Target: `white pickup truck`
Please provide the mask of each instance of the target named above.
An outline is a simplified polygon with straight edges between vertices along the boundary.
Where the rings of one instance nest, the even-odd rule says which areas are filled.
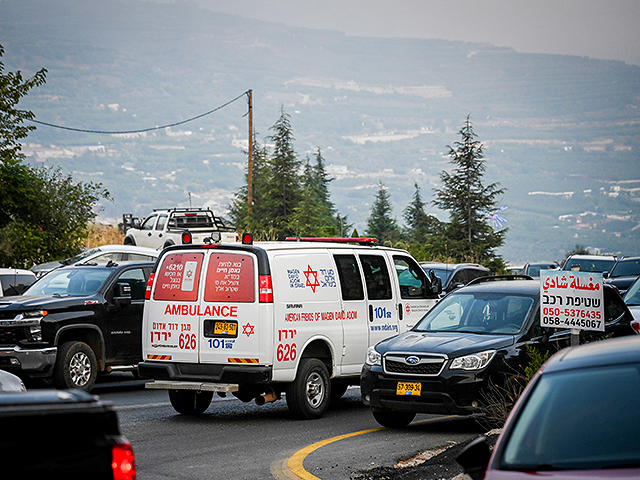
[[[234,243],[239,241],[235,228],[227,225],[208,208],[173,208],[165,210],[154,210],[142,223],[139,228],[131,228],[127,230],[124,245],[134,245],[160,249],[173,245],[178,245],[187,243]]]

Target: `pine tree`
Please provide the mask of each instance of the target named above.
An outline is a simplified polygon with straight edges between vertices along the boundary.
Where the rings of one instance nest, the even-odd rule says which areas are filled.
[[[301,162],[297,159],[293,145],[294,138],[289,115],[281,107],[281,115],[275,124],[270,129],[275,133],[266,138],[274,143],[274,151],[270,161],[270,175],[264,202],[265,212],[269,212],[269,217],[273,223],[273,232],[276,239],[296,234],[291,230],[292,218],[295,209],[301,199],[301,177],[300,172]]]
[[[426,205],[422,199],[420,192],[420,188],[416,182],[414,185],[415,191],[411,203],[404,209],[403,214],[406,224],[404,231],[404,236],[408,240],[410,252],[419,260],[435,259],[441,256],[441,251],[444,229],[444,225],[434,216],[426,213],[424,209]]]
[[[370,215],[367,221],[367,235],[376,237],[381,245],[382,244],[394,241],[399,237],[399,230],[396,221],[392,216],[392,206],[390,200],[390,194],[380,180],[379,188],[372,206]]]
[[[448,146],[449,163],[455,166],[451,172],[443,171],[440,175],[443,187],[435,190],[435,198],[432,203],[439,208],[449,211],[450,221],[446,228],[447,248],[450,256],[458,261],[488,262],[496,258],[495,249],[503,244],[506,229],[495,231],[485,220],[485,215],[494,210],[497,204],[497,197],[503,194],[505,190],[498,187],[497,183],[483,185],[483,177],[486,169],[483,145],[477,139],[468,115],[465,124],[459,132],[462,141],[455,142],[455,148]]]

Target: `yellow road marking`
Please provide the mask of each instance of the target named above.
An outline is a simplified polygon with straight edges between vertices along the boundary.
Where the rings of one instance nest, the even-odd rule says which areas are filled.
[[[305,458],[316,450],[331,443],[348,438],[364,434],[387,429],[384,427],[379,427],[371,429],[341,435],[320,441],[310,445],[294,453],[286,462],[286,467],[293,475],[287,475],[288,472],[284,472],[287,478],[307,480],[322,480],[305,470],[303,464]],[[453,415],[451,416],[439,417],[422,420],[412,423],[415,424],[439,420],[454,418],[458,416]]]

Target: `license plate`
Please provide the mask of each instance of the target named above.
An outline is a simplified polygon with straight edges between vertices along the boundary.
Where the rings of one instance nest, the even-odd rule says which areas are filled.
[[[420,396],[421,392],[421,383],[402,382],[398,382],[396,391],[397,395],[405,395]]]
[[[214,335],[237,336],[237,322],[230,322],[216,321],[214,324]]]

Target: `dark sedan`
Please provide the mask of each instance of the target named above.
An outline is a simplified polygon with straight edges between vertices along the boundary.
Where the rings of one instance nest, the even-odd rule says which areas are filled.
[[[436,413],[469,414],[480,413],[489,385],[502,385],[516,373],[523,371],[529,360],[525,344],[536,346],[539,350],[553,352],[571,344],[570,330],[544,329],[540,326],[540,281],[520,277],[488,277],[474,282],[451,293],[430,310],[411,331],[387,339],[370,348],[361,375],[361,391],[364,403],[370,406],[377,421],[384,426],[401,427],[411,422],[416,413]],[[619,336],[635,334],[631,324],[633,317],[615,289],[605,284],[604,291],[605,335]],[[602,338],[603,332],[582,331],[583,342]]]

